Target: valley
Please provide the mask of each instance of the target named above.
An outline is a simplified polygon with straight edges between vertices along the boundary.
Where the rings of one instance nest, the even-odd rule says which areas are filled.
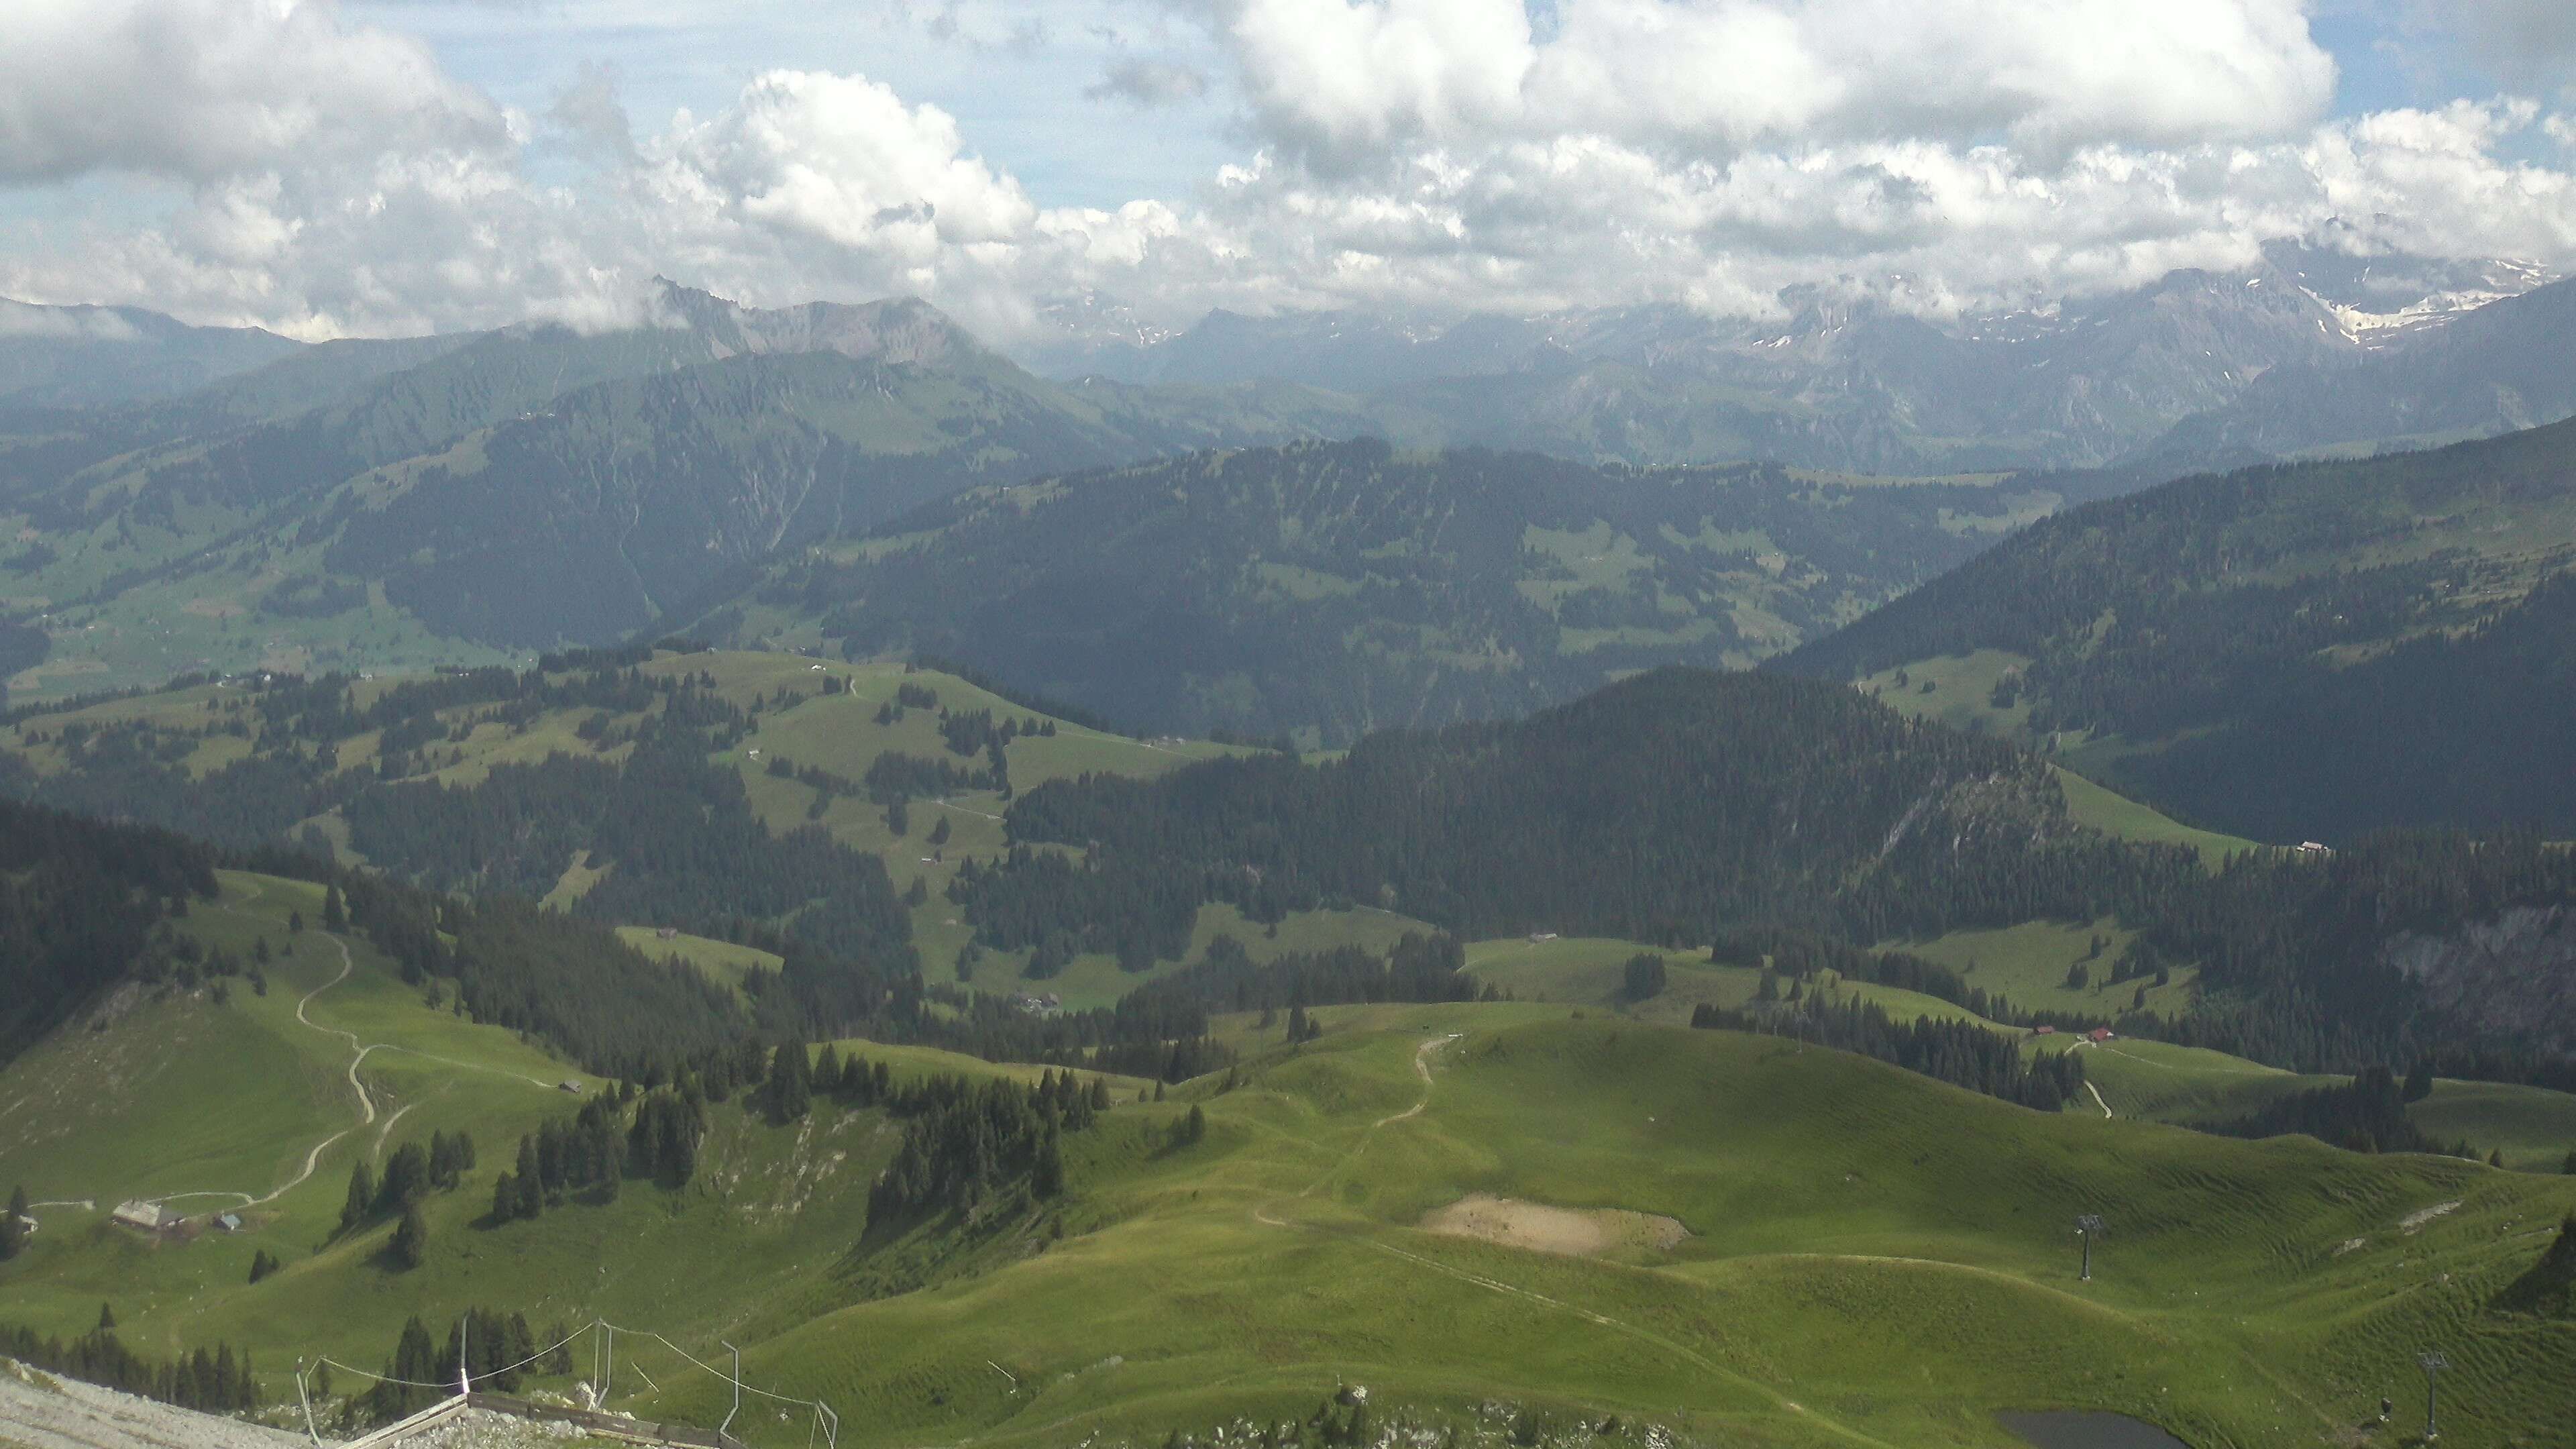
[[[531,1449],[557,1439],[823,1449],[1999,1449],[2098,1433],[2188,1449],[2387,1449],[2424,1442],[2422,1355],[2440,1353],[2444,1443],[2534,1449],[2562,1442],[2576,1370],[2576,743],[2567,735],[2576,449],[2559,275],[2546,263],[2420,255],[2324,228],[2020,299],[1806,280],[1737,302],[1531,300],[1522,310],[1207,309],[1149,326],[1104,292],[956,313],[917,296],[754,305],[655,277],[578,316],[317,342],[121,309],[0,304],[0,1179],[0,1441],[15,1449],[352,1441],[443,1402],[460,1376],[566,1422],[472,1412],[403,1439],[426,1449]],[[870,226],[953,228],[974,206],[870,208]]]
[[[2399,1118],[2448,1151],[2366,1151],[2232,1126],[2347,1092],[2347,1075],[2296,1060],[2340,1047],[2251,1028],[2249,1054],[2215,1048],[2220,1003],[2270,991],[2218,952],[2143,964],[2166,902],[2227,890],[2259,848],[2197,833],[2006,744],[1929,728],[1837,686],[1667,670],[1513,726],[1373,737],[1331,755],[1125,734],[938,669],[750,652],[643,649],[427,679],[218,681],[9,718],[17,794],[200,830],[250,852],[301,842],[288,876],[243,854],[168,923],[163,973],[88,999],[0,1069],[0,1157],[36,1206],[0,1327],[69,1338],[112,1310],[120,1343],[151,1361],[219,1342],[256,1365],[271,1405],[295,1360],[335,1363],[321,1413],[366,1422],[369,1384],[423,1305],[521,1315],[537,1348],[598,1321],[620,1326],[611,1407],[696,1424],[726,1418],[721,1342],[762,1392],[829,1404],[854,1442],[1123,1443],[1293,1428],[1303,1443],[1393,1428],[1516,1443],[2002,1445],[1998,1411],[2114,1410],[2199,1442],[2290,1446],[2360,1429],[2429,1339],[2455,1355],[2463,1442],[2542,1443],[2576,1340],[2514,1296],[2575,1205],[2576,1094],[2441,1072]],[[1081,1091],[1085,1112],[923,1199],[888,1195],[945,1164],[939,1091]],[[2074,1093],[2045,1111],[1824,1043],[1917,1020],[1983,1040],[2029,1094],[2070,1056]],[[1705,921],[1660,901],[1673,861],[1619,850],[1620,890],[1564,868],[1619,838],[1701,841],[1694,815],[1718,819],[1746,856]],[[616,1160],[520,1217],[510,1147],[606,1112]],[[1243,860],[1227,819],[1266,820],[1259,891],[1179,868],[1146,844],[1242,789],[1287,793],[1185,828],[1199,859]],[[472,1138],[471,1164],[400,1207],[356,1207],[349,1180],[450,1133]],[[1765,837],[1761,799],[1856,758],[1844,823],[1799,841]],[[1978,850],[2085,894],[2140,871],[2110,910],[1984,897]],[[649,777],[742,860],[674,858],[624,791]],[[1089,856],[1033,941],[999,887]],[[698,1114],[683,1174],[638,1154],[673,1101]],[[756,1449],[811,1433],[810,1411],[768,1401],[733,1430]],[[1567,891],[1533,889],[1477,836],[1541,842]],[[1866,951],[1808,931],[1738,928],[1759,910],[1884,929]],[[709,1032],[600,1011],[602,969]],[[1447,803],[1393,830],[1366,803],[1399,773]],[[1300,821],[1319,809],[1384,853],[1300,855]],[[424,918],[368,872],[496,899]],[[2115,1224],[2090,1282],[2078,1278],[2069,1222],[2093,1211]],[[1605,837],[1547,789],[1553,779],[1620,806]],[[596,1361],[514,1370],[523,1391],[570,1392]],[[187,1223],[149,1232],[107,1220],[126,1201],[163,1202]],[[1896,843],[1916,831],[1985,845],[1916,858]],[[1192,890],[1127,897],[1131,864]],[[1136,902],[1086,924],[1087,888]],[[553,903],[531,920],[498,903],[512,890]],[[1392,890],[1356,900],[1354,861]]]
[[[1805,296],[1782,332],[1665,311],[1465,320],[1437,329],[1217,316],[1131,360],[1094,353],[1027,370],[919,300],[755,308],[657,278],[646,324],[598,333],[533,323],[465,335],[302,344],[151,319],[122,354],[78,330],[112,326],[73,309],[30,308],[17,385],[0,378],[0,673],[18,698],[56,701],[204,672],[401,672],[527,662],[542,651],[690,631],[717,643],[953,656],[1173,734],[1278,732],[1337,746],[1372,728],[1514,714],[1654,663],[1748,664],[1821,638],[2043,516],[2209,467],[2414,447],[2555,422],[2571,409],[2549,351],[2570,287],[2529,268],[2345,278],[2331,254],[2279,250],[2244,276],[2190,272],[2072,309],[1951,324]],[[98,379],[115,356],[160,378],[132,396]],[[1387,439],[1404,464],[1294,448]],[[1145,650],[1176,611],[1194,612],[1188,649]],[[1348,487],[1392,487],[1386,512],[1347,512]],[[1075,565],[1044,542],[1067,530],[1091,541]],[[1434,571],[1396,588],[1393,560]]]

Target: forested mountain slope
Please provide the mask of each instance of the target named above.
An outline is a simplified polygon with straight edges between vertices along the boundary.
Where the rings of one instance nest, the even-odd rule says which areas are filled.
[[[1507,716],[1572,697],[1627,672],[1674,661],[1742,666],[1811,636],[1972,555],[1994,536],[2055,506],[2059,492],[1985,479],[1918,481],[1840,478],[1771,467],[1629,469],[1475,450],[1422,454],[1368,440],[1198,455],[1015,487],[983,487],[901,518],[864,539],[781,560],[738,598],[686,623],[715,640],[833,645],[855,657],[906,650],[962,659],[1055,696],[1180,734],[1294,732],[1307,742],[1343,743],[1370,729]]]
[[[2576,422],[2433,451],[2201,476],[2060,515],[1774,666],[1786,672],[1865,682],[1896,702],[2064,749],[2070,762],[2196,821],[2267,840],[2340,842],[2368,829],[2415,825],[2576,830],[2576,735],[2566,705],[2576,668],[2576,594],[2563,579],[2576,550]],[[1985,660],[1980,687],[1962,693],[1959,656]]]
[[[1084,773],[1154,774],[1229,750],[1202,742],[1137,740],[1059,712],[1005,698],[956,675],[897,663],[829,664],[793,655],[643,649],[550,656],[526,672],[495,668],[398,681],[343,676],[181,682],[173,688],[60,707],[28,706],[0,720],[0,791],[63,808],[162,825],[241,851],[288,846],[435,890],[538,899],[565,913],[620,927],[659,958],[683,956],[736,980],[755,962],[800,990],[810,966],[844,1005],[869,973],[1012,988],[1023,973],[1092,1006],[1135,985],[1105,954],[1035,966],[1028,952],[965,950],[970,933],[941,895],[965,862],[998,859],[1006,848],[999,817],[1013,790]],[[1380,948],[1413,923],[1377,917],[1292,924],[1280,950],[1315,944],[1310,932]],[[666,947],[657,927],[714,939]]]
[[[2522,912],[2564,912],[2576,899],[2576,860],[2531,838],[2391,837],[2314,861],[2286,851],[2241,856],[2213,874],[2189,848],[2121,842],[2073,823],[2044,761],[2014,746],[1916,721],[1839,685],[1667,668],[1516,723],[1369,736],[1342,759],[1311,766],[1275,756],[1200,764],[1149,782],[1097,779],[1048,783],[1010,806],[1011,858],[962,872],[951,895],[993,945],[1064,939],[1148,957],[1172,954],[1201,902],[1227,901],[1253,920],[1333,901],[1395,909],[1471,938],[1542,932],[1691,944],[1744,928],[1791,927],[1862,943],[2024,921],[2113,919],[2146,938],[2118,966],[2135,977],[2187,962],[2201,966],[2197,1004],[2165,1033],[2287,1065],[2344,1070],[2453,1045],[2512,1054],[2547,1076],[2576,1048],[2576,976],[2552,928],[2528,930],[2511,949],[2476,949],[2479,933]]]
[[[0,800],[0,1062],[48,1030],[79,1002],[132,970],[147,956],[157,920],[164,914],[184,914],[190,901],[214,894],[213,854],[200,845],[147,829],[98,823],[50,810]]]
[[[192,912],[224,912],[218,867],[249,858],[311,883],[310,916],[298,912],[295,928],[356,925],[414,986],[446,978],[485,1019],[533,1034],[594,1070],[636,1070],[730,1042],[751,1026],[734,1002],[695,972],[648,960],[601,928],[561,918],[538,918],[522,902],[440,899],[371,877],[333,872],[322,860],[272,851],[244,855],[151,827],[104,824],[14,801],[0,800],[0,1065],[76,1018],[99,1030],[132,1009],[139,997],[241,989],[265,996],[271,955],[211,948]]]

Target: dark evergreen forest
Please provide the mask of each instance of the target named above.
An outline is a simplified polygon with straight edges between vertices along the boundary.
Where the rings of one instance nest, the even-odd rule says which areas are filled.
[[[1317,906],[1371,905],[1409,914],[1469,938],[1574,930],[1677,945],[1708,943],[1722,928],[1745,923],[1803,924],[1856,940],[2037,918],[2086,916],[2169,894],[2198,872],[2197,858],[2179,849],[2128,846],[2071,826],[2047,767],[2016,748],[1907,719],[1846,689],[1771,676],[1662,669],[1518,723],[1372,735],[1340,760],[1315,767],[1277,756],[1210,762],[1149,783],[1097,776],[1032,789],[1010,808],[1016,851],[1001,866],[961,873],[956,894],[987,941],[1001,947],[1041,945],[1056,932],[1135,961],[1175,957],[1199,903],[1227,900],[1259,922]]]
[[[2433,451],[2196,477],[2057,515],[1835,634],[1803,646],[1767,667],[1837,681],[1986,648],[2029,658],[2010,682],[2034,740],[2080,730],[2164,746],[2108,764],[2114,782],[2184,818],[2273,842],[2344,841],[2387,827],[2543,828],[2563,838],[2576,830],[2576,716],[2576,583],[2562,577],[2570,551],[2550,542],[2576,503],[2576,422]]]
[[[1874,602],[1969,558],[2034,491],[2006,484],[1840,484],[1771,464],[1639,469],[1472,448],[1414,454],[1365,439],[1189,456],[946,498],[883,526],[905,544],[850,559],[782,557],[747,598],[813,621],[854,658],[897,652],[959,660],[1100,714],[1193,736],[1271,739],[1293,729],[1336,744],[1393,723],[1504,718],[1575,697],[1625,672],[1672,662],[1741,662],[1778,647],[1773,633],[1745,630],[1739,610],[1774,617],[1795,638],[1828,631],[1853,601]],[[713,639],[739,633],[741,603],[683,624]]]
[[[2381,950],[2400,931],[2437,932],[2576,897],[2576,858],[2531,836],[2385,835],[2319,858],[2278,850],[2238,856],[2213,874],[2183,848],[2126,843],[2071,825],[2043,765],[2012,747],[1912,721],[1840,687],[1780,677],[1662,670],[1518,724],[1375,736],[1320,768],[1262,756],[1199,765],[1150,783],[1092,777],[1030,790],[1008,815],[1017,846],[1002,865],[960,874],[956,898],[990,944],[1111,950],[1136,963],[1177,957],[1198,904],[1225,900],[1260,922],[1313,906],[1373,905],[1406,912],[1470,939],[1542,931],[1611,936],[1779,959],[1928,991],[2024,1025],[2055,1021],[1985,999],[1927,963],[1871,958],[1854,944],[2037,919],[2118,918],[2144,934],[2140,957],[2201,965],[2202,997],[2181,1021],[2123,1026],[2305,1070],[2351,1071],[2447,1049],[2484,1075],[2548,1082],[2566,1074],[2565,1024],[2533,1019],[2528,1035],[2504,1035],[2439,1014]]]
[[[181,971],[192,977],[203,962],[180,956],[159,922],[214,894],[216,854],[208,848],[159,831],[83,820],[60,812],[0,801],[0,1061],[5,1061],[107,985],[133,974],[158,981]]]

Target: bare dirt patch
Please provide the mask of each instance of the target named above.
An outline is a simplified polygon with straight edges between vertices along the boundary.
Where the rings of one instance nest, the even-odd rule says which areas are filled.
[[[1670,1217],[1613,1209],[1578,1210],[1480,1194],[1472,1195],[1428,1215],[1420,1225],[1430,1232],[1473,1238],[1515,1248],[1567,1256],[1595,1256],[1621,1249],[1669,1250],[1689,1236],[1682,1224]]]

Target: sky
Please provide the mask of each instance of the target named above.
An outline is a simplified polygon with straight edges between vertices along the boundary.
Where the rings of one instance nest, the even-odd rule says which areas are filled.
[[[1074,337],[1155,337],[1220,307],[1253,313],[1345,307],[1428,315],[1658,303],[1734,317],[1776,314],[1785,288],[1821,285],[1939,317],[2140,286],[2177,267],[2249,267],[2270,237],[2328,237],[2345,250],[2528,260],[2576,272],[2576,5],[2566,0],[727,0],[11,0],[0,20],[0,296],[148,306],[195,322],[264,326],[299,337],[418,334],[545,318],[593,329],[649,322],[657,275],[759,305],[917,294],[1023,355]]]

